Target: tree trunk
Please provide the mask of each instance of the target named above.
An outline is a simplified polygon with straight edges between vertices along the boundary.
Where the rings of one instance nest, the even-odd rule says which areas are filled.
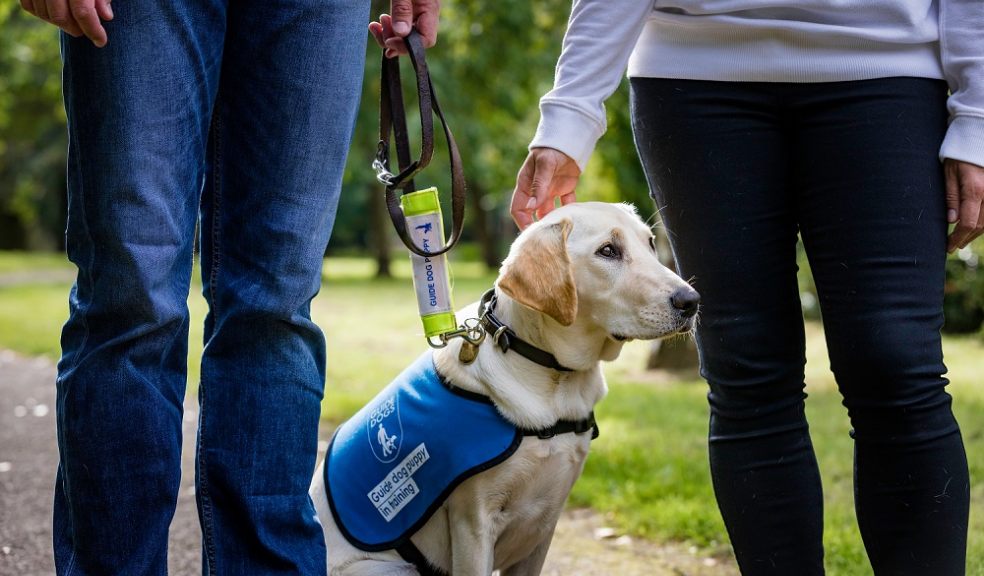
[[[669,339],[654,341],[651,346],[650,354],[647,361],[647,370],[695,370],[699,364],[698,353],[694,339],[689,337],[676,337]]]
[[[28,248],[27,235],[20,221],[15,215],[5,212],[0,212],[0,249],[7,250],[25,250]]]
[[[699,360],[696,345],[693,338],[678,337],[654,342],[653,341],[647,361],[647,370],[663,369],[668,370],[693,370],[698,368]],[[657,239],[657,246],[661,261],[670,269],[677,270],[673,257],[668,238],[664,230],[660,227],[653,231]]]
[[[489,226],[488,217],[488,212],[483,204],[485,194],[477,183],[473,181],[468,187],[469,201],[471,208],[471,221],[474,225],[475,235],[480,247],[482,258],[487,267],[494,270],[499,267],[500,261],[498,250],[498,238],[496,232],[499,228],[498,226]]]
[[[374,190],[370,193],[367,207],[369,214],[368,222],[369,226],[369,238],[376,263],[376,278],[392,278],[391,263],[391,256],[389,246],[385,201],[382,193]]]

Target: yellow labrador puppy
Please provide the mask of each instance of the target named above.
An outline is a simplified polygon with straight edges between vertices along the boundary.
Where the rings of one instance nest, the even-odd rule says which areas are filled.
[[[692,330],[699,294],[657,259],[652,233],[628,204],[580,203],[557,209],[518,236],[501,268],[493,293],[460,314],[459,318],[481,317],[488,336],[476,347],[454,338],[447,347],[424,355],[401,379],[422,382],[428,369],[437,375],[426,392],[395,392],[392,385],[355,417],[366,421],[341,427],[332,443],[332,455],[316,474],[310,492],[325,532],[330,575],[450,574],[456,576],[487,576],[497,569],[505,576],[539,574],[565,501],[584,464],[595,428],[592,410],[608,391],[599,361],[616,359],[627,339],[655,339]],[[409,421],[416,402],[435,437],[415,439]],[[361,462],[383,463],[378,473],[367,464],[350,464],[337,454],[362,450],[368,455]],[[433,408],[430,399],[444,395],[459,404],[447,409]],[[454,459],[443,482],[426,475]],[[490,427],[468,432],[463,429],[485,420]],[[462,456],[448,455],[455,448]]]

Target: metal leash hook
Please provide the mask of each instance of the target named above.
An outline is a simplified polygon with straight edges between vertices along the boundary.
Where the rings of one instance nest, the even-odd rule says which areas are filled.
[[[457,329],[449,331],[427,338],[429,345],[433,348],[438,349],[446,347],[450,341],[455,338],[461,338],[468,344],[475,346],[481,345],[487,335],[478,318],[468,318]]]
[[[428,344],[433,348],[438,349],[446,347],[453,338],[461,338],[463,341],[459,353],[459,361],[466,365],[471,364],[477,357],[479,347],[486,337],[486,332],[478,318],[471,318],[466,320],[458,329],[440,334],[436,337],[437,341],[435,342],[434,338],[427,338]]]
[[[385,186],[390,187],[394,182],[395,175],[388,168],[389,163],[387,146],[385,142],[380,141],[377,146],[377,150],[376,155],[371,165],[376,174],[376,180]]]

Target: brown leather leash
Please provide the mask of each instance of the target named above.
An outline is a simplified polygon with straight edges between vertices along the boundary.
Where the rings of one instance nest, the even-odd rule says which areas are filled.
[[[380,135],[373,167],[380,182],[386,186],[385,193],[387,209],[398,235],[409,250],[418,255],[427,257],[441,255],[450,250],[460,238],[464,217],[466,194],[460,156],[456,143],[438,102],[425,59],[422,41],[416,29],[412,29],[409,35],[404,39],[415,74],[421,125],[421,150],[418,160],[412,160],[398,58],[382,57],[380,108]],[[409,234],[397,190],[405,194],[416,190],[413,178],[429,164],[433,153],[434,139],[433,116],[436,114],[441,123],[447,142],[451,169],[452,227],[451,234],[443,248],[431,253],[416,245]],[[393,174],[389,167],[390,139],[391,132],[396,146],[399,174]]]

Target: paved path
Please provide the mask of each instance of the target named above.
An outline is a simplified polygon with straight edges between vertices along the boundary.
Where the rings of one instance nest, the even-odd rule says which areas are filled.
[[[50,551],[51,529],[51,494],[58,457],[54,436],[54,365],[47,359],[28,359],[0,350],[0,576],[51,575],[54,570]],[[599,515],[590,511],[579,510],[566,513],[558,528],[544,572],[547,576],[574,575],[662,576],[720,576],[738,574],[730,562],[696,556],[694,551],[679,545],[663,546],[618,535],[604,527]],[[183,478],[176,514],[171,528],[169,568],[171,574],[182,576],[200,574],[199,530],[195,506],[192,459],[197,405],[190,401],[185,411]]]

